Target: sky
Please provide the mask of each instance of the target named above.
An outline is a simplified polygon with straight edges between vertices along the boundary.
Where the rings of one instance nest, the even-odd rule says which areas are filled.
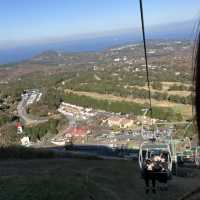
[[[0,0],[0,45],[3,46],[27,42],[49,40],[52,38],[62,38],[79,35],[100,33],[104,33],[109,31],[113,31],[132,28],[140,26],[139,0]],[[200,17],[200,0],[143,0],[145,23],[146,26],[150,26],[158,24],[167,24],[167,23],[184,21]]]

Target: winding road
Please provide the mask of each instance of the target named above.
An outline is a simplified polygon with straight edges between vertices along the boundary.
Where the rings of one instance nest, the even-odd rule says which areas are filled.
[[[44,118],[33,116],[28,115],[26,109],[27,111],[27,105],[28,97],[27,99],[23,97],[22,98],[22,99],[19,103],[17,107],[18,114],[21,119],[24,123],[28,125],[35,124],[43,123],[48,121],[48,118]]]

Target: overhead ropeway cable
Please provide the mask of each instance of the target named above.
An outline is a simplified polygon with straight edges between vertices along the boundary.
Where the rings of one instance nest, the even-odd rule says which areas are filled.
[[[149,106],[149,108],[151,119],[152,117],[152,109],[151,94],[150,82],[149,75],[148,61],[147,54],[146,40],[145,31],[144,22],[143,7],[142,0],[139,0],[140,6],[141,22],[142,30],[143,40],[144,52],[145,64],[146,70],[146,74],[148,89]]]

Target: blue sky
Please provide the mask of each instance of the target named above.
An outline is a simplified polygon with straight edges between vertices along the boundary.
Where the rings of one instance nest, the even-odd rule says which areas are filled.
[[[53,38],[67,37],[76,34],[80,34],[104,32],[135,27],[139,27],[140,23],[139,8],[138,0],[0,0],[0,25],[1,29],[0,34],[0,45],[16,44],[22,42],[38,40],[43,40]],[[200,0],[143,0],[145,15],[145,24],[151,26],[151,25],[175,22],[183,21],[200,17],[199,13],[200,11]]]

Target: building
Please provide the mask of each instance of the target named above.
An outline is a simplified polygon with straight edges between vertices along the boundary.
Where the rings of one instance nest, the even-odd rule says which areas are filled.
[[[58,109],[59,112],[65,115],[68,115],[76,117],[78,119],[83,119],[85,120],[89,118],[90,117],[96,116],[95,115],[96,113],[94,112],[92,108],[85,108],[78,106],[62,102],[59,108]]]
[[[153,118],[151,118],[147,116],[137,116],[137,118],[138,124],[142,124],[147,125],[155,124],[157,120]]]
[[[26,136],[21,139],[21,144],[24,146],[30,146],[30,141],[28,136]]]
[[[127,128],[125,129],[133,127],[134,124],[134,120],[131,119],[123,118],[121,124],[121,128]]]
[[[75,127],[73,128],[72,128],[69,130],[68,131],[65,135],[67,137],[68,136],[69,137],[70,136],[74,138],[80,139],[81,138],[85,138],[87,135],[88,130],[85,128],[81,128]]]
[[[17,130],[17,134],[22,134],[23,132],[22,125],[18,122],[16,125]]]
[[[107,122],[108,126],[111,127],[115,126],[119,127],[120,126],[121,118],[117,116],[112,116],[108,118],[104,121]]]
[[[116,58],[115,57],[114,62],[118,62],[122,59],[119,58]]]
[[[109,127],[113,127],[115,126],[121,128],[127,128],[125,129],[129,128],[132,128],[134,124],[134,120],[123,117],[117,116],[111,116],[113,117],[109,117],[106,121]]]

